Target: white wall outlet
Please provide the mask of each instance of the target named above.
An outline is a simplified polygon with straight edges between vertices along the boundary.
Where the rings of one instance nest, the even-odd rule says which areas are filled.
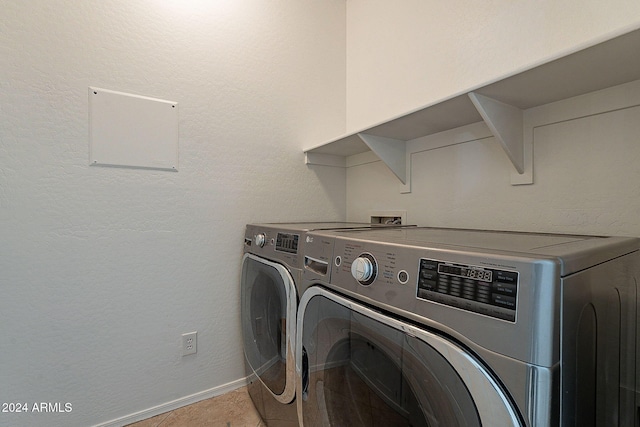
[[[182,334],[182,355],[185,356],[191,354],[195,354],[197,351],[197,331],[188,333]]]

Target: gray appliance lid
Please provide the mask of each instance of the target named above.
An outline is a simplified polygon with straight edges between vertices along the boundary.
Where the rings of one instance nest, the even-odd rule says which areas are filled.
[[[474,252],[488,252],[526,256],[534,258],[556,258],[561,265],[561,275],[565,276],[589,267],[638,250],[640,246],[640,239],[628,237],[612,237],[499,231],[415,227],[405,228],[349,230],[333,231],[333,235],[354,239],[425,248],[469,251]]]
[[[369,223],[330,221],[324,221],[322,222],[294,222],[272,223],[262,223],[248,224],[249,226],[260,227],[265,227],[273,229],[291,230],[295,230],[303,232],[321,230],[359,229],[384,228],[399,227],[401,226],[390,224],[377,224]]]

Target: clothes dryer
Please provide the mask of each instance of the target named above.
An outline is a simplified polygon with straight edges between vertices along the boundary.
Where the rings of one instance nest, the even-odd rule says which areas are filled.
[[[631,238],[580,236],[424,228],[309,233],[305,255],[316,261],[303,269],[303,293],[299,306],[296,344],[297,406],[302,426],[358,426],[383,425],[406,426],[631,426],[634,421],[636,305],[636,283],[640,276],[639,239]],[[316,266],[320,263],[326,264],[326,272]]]
[[[270,426],[282,426],[297,425],[297,414],[294,402],[295,392],[295,378],[294,359],[296,318],[298,299],[298,287],[301,281],[304,258],[303,253],[306,242],[306,233],[312,230],[353,228],[372,228],[372,224],[341,222],[314,222],[309,223],[252,224],[246,225],[241,284],[241,311],[245,361],[249,393],[263,420]],[[313,263],[312,257],[307,261]]]

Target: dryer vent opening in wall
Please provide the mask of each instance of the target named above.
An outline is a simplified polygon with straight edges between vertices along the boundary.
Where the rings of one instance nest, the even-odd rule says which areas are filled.
[[[378,211],[370,213],[370,223],[374,224],[378,224],[397,225],[407,224],[406,215],[406,211]]]

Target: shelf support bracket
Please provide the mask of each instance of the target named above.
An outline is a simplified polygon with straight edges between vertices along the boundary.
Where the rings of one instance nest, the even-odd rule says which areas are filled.
[[[518,174],[512,174],[512,185],[533,184],[533,168],[532,141],[524,139],[523,113],[521,109],[474,92],[469,92],[469,97],[494,136],[501,144]]]
[[[357,134],[370,149],[374,153],[378,156],[403,184],[407,184],[407,178],[408,172],[406,154],[406,143],[405,141],[362,133]]]

